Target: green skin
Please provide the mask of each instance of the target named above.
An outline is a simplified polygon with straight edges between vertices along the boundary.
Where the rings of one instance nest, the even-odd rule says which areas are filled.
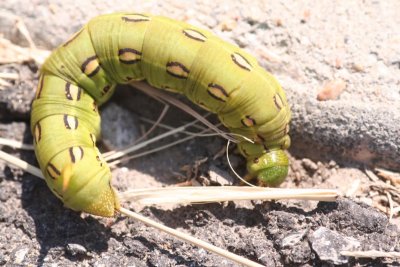
[[[279,84],[273,76],[260,67],[253,57],[237,47],[221,40],[209,32],[184,23],[163,17],[131,13],[117,13],[97,17],[92,20],[63,45],[56,49],[43,65],[37,92],[32,108],[31,128],[35,138],[35,151],[42,171],[51,190],[71,209],[103,216],[114,216],[119,208],[118,199],[110,183],[111,173],[95,145],[95,141],[100,135],[100,117],[96,108],[110,98],[117,84],[121,84],[136,80],[145,80],[152,86],[186,95],[193,102],[218,115],[222,123],[232,132],[243,136],[252,141],[241,139],[238,146],[240,151],[248,160],[247,166],[250,177],[257,178],[260,185],[278,186],[286,176],[288,171],[288,159],[284,151],[289,147],[288,125],[290,120],[290,113],[285,94]]]

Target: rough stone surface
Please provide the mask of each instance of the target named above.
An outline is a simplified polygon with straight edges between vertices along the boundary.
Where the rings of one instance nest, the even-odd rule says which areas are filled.
[[[342,256],[340,251],[346,251],[359,250],[361,244],[356,239],[347,237],[341,235],[336,232],[324,227],[320,227],[313,233],[311,243],[312,241],[312,247],[320,259],[326,261],[330,261],[335,264],[344,264],[348,263],[348,257]]]

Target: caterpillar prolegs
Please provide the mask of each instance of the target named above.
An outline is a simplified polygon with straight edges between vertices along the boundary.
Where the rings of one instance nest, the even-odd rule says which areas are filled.
[[[35,100],[32,106],[31,129],[34,136],[35,152],[42,171],[51,190],[71,209],[103,216],[113,216],[119,208],[118,200],[111,183],[111,173],[96,147],[96,139],[100,134],[100,118],[97,107],[109,99],[117,84],[122,84],[134,80],[145,80],[152,86],[184,94],[193,102],[208,110],[217,114],[221,121],[231,132],[242,135],[254,141],[254,143],[248,142],[243,138],[238,145],[240,151],[247,159],[247,168],[250,175],[257,178],[261,184],[276,185],[282,182],[288,171],[288,159],[284,151],[289,147],[288,125],[290,118],[290,112],[284,91],[274,77],[259,66],[254,58],[239,48],[221,40],[209,32],[190,25],[163,17],[132,13],[117,13],[97,17],[93,19],[64,44],[57,48],[43,65]]]

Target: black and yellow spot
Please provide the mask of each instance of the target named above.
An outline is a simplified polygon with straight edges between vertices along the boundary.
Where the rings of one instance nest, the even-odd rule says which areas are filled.
[[[251,71],[252,67],[248,60],[238,53],[233,53],[231,56],[232,59],[235,64],[239,66],[239,67],[248,71]]]
[[[81,67],[81,71],[89,77],[92,77],[97,74],[100,70],[100,66],[96,55],[95,55],[86,59],[83,63]]]
[[[138,62],[140,62],[142,54],[140,51],[130,48],[123,48],[118,51],[119,60],[121,63],[128,64],[134,64]]]
[[[128,22],[137,22],[150,21],[151,19],[151,18],[145,15],[141,14],[130,14],[128,15],[124,15],[122,18],[123,21]]]
[[[177,62],[168,62],[166,65],[166,69],[167,73],[177,78],[183,79],[187,79],[187,78],[189,74],[189,69],[181,63]]]
[[[106,85],[103,89],[101,93],[103,96],[105,95],[110,91],[111,87],[110,85]]]
[[[71,160],[72,163],[75,163],[82,159],[84,155],[84,151],[81,146],[77,146],[75,147],[70,147],[69,149],[69,153]]]
[[[41,139],[41,126],[39,122],[35,125],[34,131],[34,135],[35,143],[38,144]]]
[[[252,126],[256,125],[256,123],[255,119],[252,118],[248,115],[246,115],[245,118],[242,119],[241,122],[243,126],[248,127],[252,127]]]
[[[70,83],[66,83],[65,90],[65,94],[67,99],[69,100],[73,100],[78,101],[81,99],[82,89],[78,87],[77,86]]]
[[[65,128],[69,130],[74,130],[78,128],[78,119],[74,116],[69,115],[65,114],[63,118],[64,122]]]
[[[61,171],[58,170],[53,164],[49,163],[46,169],[47,171],[47,172],[51,178],[55,180],[56,179],[61,175]]]
[[[38,87],[36,91],[36,93],[35,98],[38,99],[39,99],[43,88],[44,80],[44,75],[40,75]]]
[[[280,95],[279,94],[275,94],[273,98],[274,98],[274,102],[276,107],[277,107],[278,110],[281,110],[283,106],[284,106],[283,101]]]
[[[225,102],[227,101],[227,99],[229,96],[225,89],[221,86],[217,84],[213,83],[209,83],[211,84],[208,84],[208,88],[207,91],[210,96],[220,101]]]
[[[70,37],[63,45],[63,47],[67,46],[68,45],[74,40],[82,33],[83,29],[83,28],[77,32]]]
[[[190,29],[186,29],[184,30],[183,31],[184,35],[192,39],[197,41],[204,42],[207,40],[207,37],[200,32],[196,30]]]

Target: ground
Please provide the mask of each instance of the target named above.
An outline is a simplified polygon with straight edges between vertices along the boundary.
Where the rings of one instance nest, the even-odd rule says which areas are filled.
[[[306,1],[288,4],[283,1],[118,1],[108,4],[89,1],[36,1],[34,5],[20,0],[6,3],[0,10],[0,27],[5,38],[20,46],[28,46],[16,24],[17,19],[22,19],[36,45],[44,49],[51,49],[65,40],[91,17],[113,10],[133,10],[165,15],[210,29],[223,38],[234,42],[254,55],[262,65],[276,76],[286,90],[293,113],[291,126],[290,173],[282,187],[336,188],[344,195],[333,203],[303,201],[251,202],[236,202],[170,207],[140,207],[132,203],[125,203],[146,216],[267,266],[355,265],[376,266],[390,264],[397,266],[400,262],[390,258],[360,259],[338,255],[341,250],[362,250],[399,251],[399,209],[389,221],[390,203],[397,209],[400,200],[399,183],[379,174],[379,168],[393,170],[392,178],[400,168],[400,127],[400,90],[399,9],[398,1],[347,1],[338,3],[325,1]],[[0,161],[0,265],[80,265],[103,266],[120,265],[143,266],[231,266],[235,264],[127,218],[106,219],[77,213],[67,209],[51,194],[44,182]],[[167,150],[129,161],[113,170],[113,185],[121,192],[133,188],[160,187],[184,182],[188,176],[184,166],[193,166],[197,160],[208,158],[200,167],[196,179],[197,183],[216,184],[216,180],[210,180],[210,174],[217,172],[228,181],[235,181],[224,156],[215,158],[226,144],[221,137],[195,138]],[[33,63],[7,63],[0,64],[0,73],[18,73],[18,79],[9,80],[10,85],[0,85],[0,136],[32,143],[29,125],[30,106],[38,76],[38,66]],[[120,87],[111,102],[102,108],[104,128],[104,141],[104,147],[110,147],[128,143],[139,136],[142,128],[150,126],[142,121],[141,117],[156,119],[163,107],[160,103],[129,87]],[[193,119],[172,107],[163,122],[176,127]],[[4,147],[1,149],[36,165],[34,153]],[[231,160],[235,169],[244,171],[244,160],[231,148]],[[335,92],[343,90],[338,97],[326,101],[316,100],[321,91]],[[14,53],[1,43],[1,57]],[[165,140],[166,144],[183,137],[177,135]]]

